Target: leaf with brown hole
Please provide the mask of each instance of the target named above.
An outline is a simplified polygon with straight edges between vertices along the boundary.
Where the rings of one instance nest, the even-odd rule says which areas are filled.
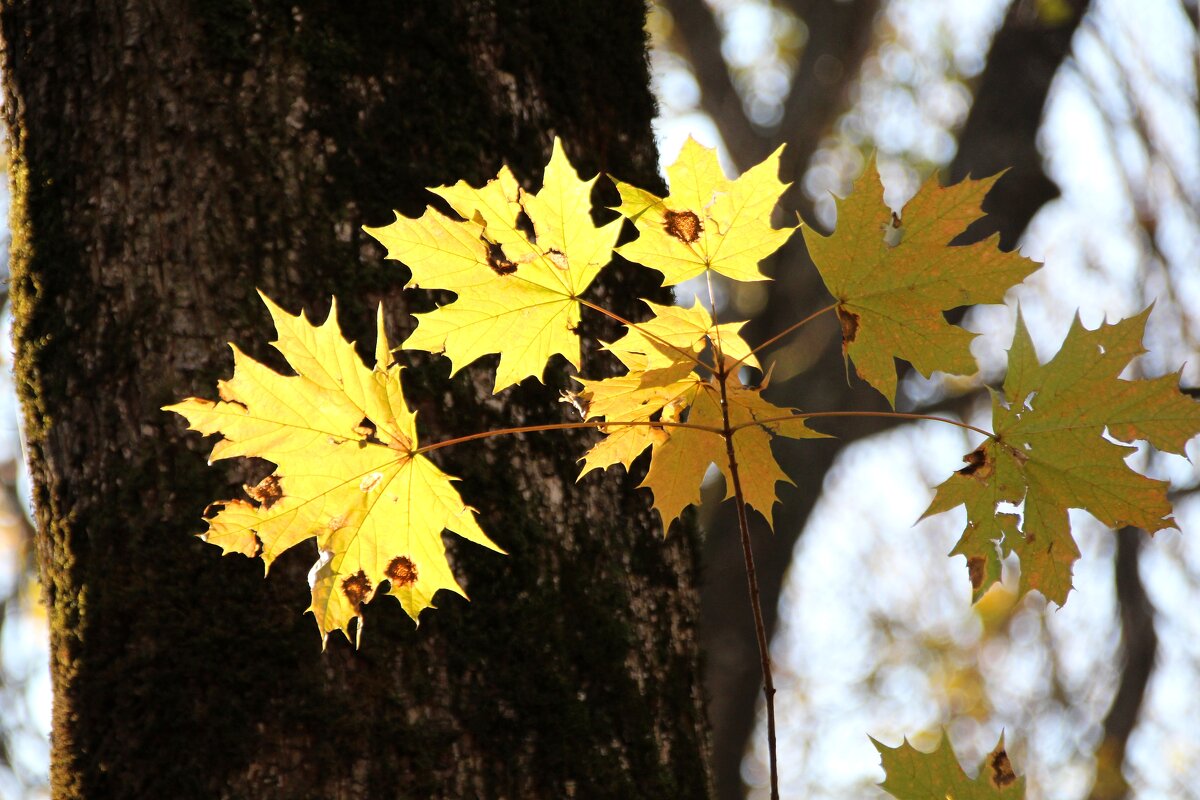
[[[441,537],[448,529],[471,541],[498,550],[478,526],[473,509],[465,505],[446,474],[415,450],[418,446],[415,418],[403,395],[400,366],[393,364],[379,308],[375,368],[367,368],[337,328],[335,304],[323,326],[284,311],[264,297],[279,332],[275,345],[298,375],[285,377],[235,350],[234,377],[221,383],[219,402],[193,398],[166,408],[185,416],[193,430],[221,435],[210,458],[259,457],[275,463],[275,472],[246,491],[259,505],[238,499],[215,504],[204,539],[228,552],[261,557],[268,569],[280,552],[313,537],[322,556],[311,573],[312,610],[323,640],[335,629],[349,635],[350,620],[358,618],[356,641],[362,637],[362,606],[373,597],[382,581],[390,581],[390,592],[415,621],[441,588],[463,594],[450,569]]]
[[[1046,365],[1039,362],[1023,318],[1019,313],[1002,394],[993,395],[994,436],[963,459],[969,464],[940,485],[926,515],[965,505],[968,522],[962,538],[951,553],[967,556],[975,600],[1000,577],[999,558],[1015,552],[1021,562],[1020,594],[1036,589],[1052,602],[1063,605],[1072,587],[1072,568],[1080,553],[1070,531],[1068,508],[1084,509],[1110,528],[1132,526],[1151,532],[1176,527],[1167,493],[1168,483],[1138,474],[1125,461],[1136,449],[1121,443],[1144,439],[1159,450],[1183,455],[1188,440],[1200,433],[1200,404],[1178,391],[1178,373],[1147,380],[1119,378],[1131,361],[1142,353],[1141,340],[1150,308],[1135,317],[1088,331],[1076,318],[1060,350]],[[977,582],[973,559],[983,559],[983,583]],[[1021,506],[1021,515],[998,510],[1004,505]]]
[[[897,380],[895,358],[902,358],[927,377],[935,370],[956,374],[971,374],[977,369],[968,347],[975,334],[947,322],[942,312],[966,305],[1001,302],[1006,290],[1036,270],[1039,265],[1015,252],[1000,252],[995,237],[967,246],[947,246],[982,214],[979,204],[996,179],[968,180],[944,189],[931,178],[904,207],[903,220],[884,203],[883,186],[872,164],[854,184],[848,198],[839,201],[835,233],[826,238],[808,228],[803,232],[810,254],[833,298],[842,328],[844,354],[853,361],[858,374],[894,405]]]
[[[446,200],[460,219],[451,218],[430,207],[419,220],[398,216],[390,226],[363,229],[387,247],[387,257],[405,263],[411,271],[410,287],[449,290],[458,298],[431,311],[417,314],[418,326],[403,347],[444,354],[451,360],[453,373],[486,354],[500,354],[494,388],[497,392],[530,376],[541,378],[548,360],[559,354],[578,370],[581,366],[579,336],[580,296],[609,261],[623,222],[619,218],[598,227],[592,220],[591,193],[596,179],[581,180],[556,138],[540,191],[525,192],[507,167],[480,189],[463,182],[430,190]]]
[[[970,779],[960,765],[948,740],[945,736],[933,752],[927,753],[916,750],[906,740],[897,748],[888,747],[873,739],[873,743],[880,754],[885,776],[881,788],[900,800],[942,800],[947,797],[956,800],[1022,800],[1025,796],[1025,780],[1015,774],[1006,752],[1003,733],[996,747],[983,761],[976,778]]]
[[[274,475],[268,475],[255,486],[247,485],[243,487],[249,496],[264,508],[269,508],[283,496],[278,476]]]
[[[664,274],[664,285],[673,285],[711,270],[738,281],[767,281],[758,264],[784,244],[795,228],[773,228],[770,223],[772,211],[788,185],[778,181],[781,148],[736,179],[727,179],[719,163],[715,149],[705,148],[689,137],[674,163],[667,170],[671,193],[664,198],[615,179],[623,203],[616,209],[635,224],[640,237],[618,248],[620,255]]]

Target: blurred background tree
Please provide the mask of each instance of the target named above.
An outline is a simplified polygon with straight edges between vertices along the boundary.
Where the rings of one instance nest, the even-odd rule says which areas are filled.
[[[1012,294],[1035,323],[1043,358],[1055,350],[1077,306],[1088,325],[1157,303],[1143,370],[1159,374],[1185,362],[1184,386],[1200,385],[1194,330],[1200,295],[1195,255],[1200,238],[1196,3],[1057,0],[941,3],[922,0],[661,0],[652,16],[664,158],[687,129],[723,146],[730,167],[742,169],[786,141],[787,209],[823,231],[834,224],[833,200],[875,155],[895,209],[934,171],[947,183],[1008,170],[983,205],[990,215],[967,231],[964,241],[998,234],[1001,248],[1018,247],[1048,267]],[[973,443],[929,425],[841,427],[838,447],[791,447],[785,469],[797,482],[777,517],[775,536],[762,531],[755,542],[778,666],[785,672],[780,692],[783,794],[798,797],[868,796],[879,777],[862,731],[893,739],[922,728],[930,746],[945,725],[966,763],[977,763],[1005,727],[1011,750],[1030,773],[1033,797],[1081,797],[1180,796],[1200,778],[1193,686],[1200,682],[1192,622],[1183,611],[1197,600],[1196,547],[1172,532],[1142,551],[1143,533],[1127,529],[1114,538],[1083,514],[1074,518],[1089,547],[1071,603],[1055,612],[1038,596],[1014,605],[1011,581],[971,611],[962,559],[946,560],[962,522],[938,518],[907,529],[924,508],[929,489]],[[732,800],[765,783],[765,752],[758,745],[753,637],[745,622],[733,521],[726,507],[707,506],[702,624],[719,798]],[[884,407],[879,396],[843,380],[837,323],[830,319],[771,351],[774,396],[807,410]],[[972,378],[904,376],[900,409],[985,418],[987,385],[1001,380],[1013,308],[960,309],[966,327],[984,333],[975,347],[982,371]],[[774,262],[775,286],[726,287],[727,314],[753,320],[749,335],[760,340],[828,301],[799,239]],[[1181,528],[1196,530],[1195,470],[1181,459],[1156,458],[1151,468],[1176,480]]]
[[[896,209],[934,171],[947,182],[1009,169],[985,204],[990,215],[966,236],[992,235],[1048,265],[1009,298],[1020,301],[1044,359],[1057,347],[1076,308],[1089,326],[1156,304],[1141,370],[1156,375],[1184,364],[1183,386],[1200,386],[1196,325],[1200,299],[1200,107],[1197,100],[1197,6],[1188,0],[962,0],[660,0],[650,15],[662,156],[669,162],[686,132],[721,148],[730,170],[746,168],[786,141],[784,179],[794,182],[783,209],[826,231],[835,223],[832,200],[875,155]],[[773,537],[760,530],[755,539],[780,685],[781,761],[784,797],[876,797],[877,759],[865,733],[893,744],[905,733],[929,747],[944,726],[966,764],[977,763],[1002,728],[1035,798],[1184,797],[1200,784],[1200,623],[1190,611],[1200,600],[1200,505],[1195,468],[1179,459],[1139,455],[1156,474],[1174,480],[1179,527],[1194,535],[1161,534],[1147,547],[1140,531],[1103,532],[1085,515],[1073,516],[1084,553],[1070,602],[1058,611],[1034,596],[1014,603],[1013,576],[972,609],[962,560],[945,558],[962,525],[952,514],[911,527],[935,485],[973,444],[954,430],[878,423],[840,428],[836,444],[803,443],[783,453],[798,488],[785,494]],[[701,611],[718,800],[764,795],[765,756],[756,727],[760,677],[730,510],[710,502],[704,523],[706,572]],[[880,397],[844,379],[836,324],[811,326],[773,350],[773,397],[808,410],[884,407]],[[986,415],[985,385],[1000,381],[1014,305],[961,310],[964,325],[983,334],[975,347],[982,372],[969,378],[904,376],[900,409],[954,414],[976,423]],[[761,340],[827,300],[798,238],[772,265],[776,285],[723,289],[724,313],[753,320],[747,335]],[[23,752],[8,779],[36,783],[38,746],[25,716],[4,714],[13,724],[0,764]],[[29,582],[16,578],[0,584],[9,595],[1,609],[28,608]],[[16,523],[4,540],[13,569],[22,565],[27,529]],[[15,703],[22,694],[22,659],[5,658],[10,671],[0,690]],[[7,634],[23,615],[8,613],[0,645],[27,653],[26,637]]]

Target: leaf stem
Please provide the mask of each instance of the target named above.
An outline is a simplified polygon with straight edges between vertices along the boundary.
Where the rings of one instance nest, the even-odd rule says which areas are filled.
[[[873,411],[830,411],[824,412],[798,413],[782,417],[770,418],[743,423],[733,428],[734,432],[744,428],[776,422],[781,422],[793,419],[804,419],[846,417],[869,417],[914,420],[926,420],[938,422],[973,431],[990,438],[997,437],[994,433],[972,425],[948,418],[933,415],[897,412]]]
[[[733,364],[733,368],[740,366],[746,359],[758,353],[809,322],[830,311],[837,307],[837,303],[833,303],[809,315],[803,319],[789,326],[779,333],[771,337],[761,344],[753,348],[750,353],[740,359]]]
[[[634,421],[616,421],[590,420],[570,423],[555,423],[488,430],[425,445],[410,451],[410,455],[424,454],[436,450],[463,443],[497,436],[552,431],[558,431],[608,427],[667,427],[692,429],[723,436],[723,429],[715,427],[683,422],[655,421],[646,420]]]
[[[723,425],[722,435],[725,439],[729,473],[733,487],[743,553],[760,659],[767,716],[767,731],[770,777],[770,800],[779,800],[779,791],[774,700],[776,690],[773,683],[768,644],[761,607],[760,594],[751,542],[744,494],[734,448],[733,433],[737,428],[731,425],[726,384],[729,373],[722,364],[717,374],[721,392],[721,406]]]

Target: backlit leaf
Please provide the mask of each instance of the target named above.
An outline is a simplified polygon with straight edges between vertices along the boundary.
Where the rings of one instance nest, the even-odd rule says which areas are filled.
[[[780,149],[733,181],[728,179],[720,167],[715,150],[701,146],[689,137],[674,163],[667,169],[670,193],[665,199],[620,181],[615,181],[623,201],[617,210],[635,224],[640,237],[617,250],[628,259],[664,273],[664,285],[673,285],[711,270],[738,281],[759,281],[769,279],[758,268],[759,262],[783,245],[795,228],[771,228],[771,213],[788,184],[778,181]]]
[[[267,569],[280,552],[313,537],[320,556],[310,575],[313,611],[323,640],[335,629],[347,633],[351,619],[359,618],[357,637],[362,637],[362,605],[372,598],[383,582],[415,621],[440,588],[464,594],[448,566],[441,532],[448,529],[473,542],[499,550],[477,525],[474,510],[464,504],[448,475],[419,453],[415,419],[403,396],[400,367],[393,364],[379,309],[375,368],[367,368],[337,328],[335,303],[324,325],[314,326],[302,317],[286,313],[264,296],[279,333],[275,346],[299,374],[283,376],[234,349],[234,376],[219,383],[220,402],[192,398],[165,408],[185,416],[192,430],[221,435],[209,458],[260,457],[275,464],[276,470],[256,486],[246,488],[249,498],[217,503],[203,538],[229,552],[262,557]]]
[[[486,354],[501,354],[494,385],[497,392],[527,377],[540,377],[548,360],[557,353],[579,369],[580,349],[576,328],[580,319],[579,297],[609,260],[622,224],[620,218],[597,228],[592,220],[591,193],[595,180],[581,181],[556,138],[541,190],[534,194],[525,193],[507,167],[481,189],[463,183],[434,189],[462,219],[453,219],[431,208],[417,220],[400,217],[389,226],[364,229],[387,247],[389,257],[404,262],[413,273],[408,287],[450,290],[458,299],[428,313],[417,314],[419,325],[403,347],[447,354],[454,372]],[[522,214],[532,223],[532,235],[522,228]]]
[[[837,228],[828,238],[808,229],[803,232],[808,249],[828,289],[837,302],[836,311],[842,326],[844,354],[853,362],[860,377],[881,392],[894,406],[897,380],[894,358],[904,359],[927,378],[936,370],[954,374],[972,374],[977,368],[968,348],[974,334],[946,321],[942,312],[972,304],[1001,302],[1006,291],[1039,267],[1017,253],[997,250],[997,236],[964,247],[947,245],[981,215],[980,202],[999,176],[981,180],[965,180],[951,187],[940,187],[933,178],[904,206],[902,218],[888,209],[883,200],[883,184],[871,166],[856,180],[849,196],[838,202]]]
[[[727,478],[728,497],[734,494],[724,430],[721,388],[709,363],[696,359],[707,347],[726,364],[745,358],[751,364],[750,348],[738,334],[741,323],[716,325],[700,303],[689,310],[649,304],[655,316],[629,330],[623,338],[607,346],[629,369],[626,375],[597,381],[580,380],[584,387],[577,397],[585,404],[585,417],[613,422],[600,428],[606,436],[585,455],[582,473],[620,463],[627,468],[648,447],[652,448],[650,470],[642,485],[651,489],[666,530],[687,505],[699,503],[701,484],[710,464],[716,464]],[[771,454],[770,440],[777,435],[801,439],[824,436],[806,426],[802,418],[791,418],[792,410],[776,406],[761,398],[761,388],[744,387],[735,374],[726,377],[726,395],[735,454],[746,501],[771,522],[777,482],[789,480]],[[685,423],[694,427],[622,423]]]
[[[964,459],[969,464],[940,485],[926,515],[966,505],[969,525],[952,554],[966,555],[976,600],[999,578],[999,559],[1014,551],[1021,561],[1021,593],[1035,589],[1061,606],[1071,588],[1072,565],[1080,555],[1070,531],[1067,508],[1085,509],[1109,528],[1132,526],[1151,532],[1175,526],[1167,496],[1168,483],[1137,474],[1124,461],[1135,449],[1117,442],[1145,440],[1161,451],[1183,455],[1187,440],[1200,433],[1200,404],[1179,393],[1177,373],[1148,380],[1126,380],[1119,377],[1133,358],[1143,353],[1141,341],[1149,309],[1135,317],[1088,331],[1076,318],[1058,354],[1044,365],[1040,364],[1022,317],[1018,318],[1003,395],[993,396],[994,435]],[[998,509],[999,503],[1024,504],[1022,517]]]
[[[1007,754],[1003,734],[996,747],[984,760],[975,779],[969,778],[959,764],[948,739],[944,737],[934,752],[926,754],[915,749],[905,740],[900,747],[891,748],[871,739],[880,754],[886,778],[880,787],[899,800],[1022,800],[1025,796],[1025,778],[1016,776]]]

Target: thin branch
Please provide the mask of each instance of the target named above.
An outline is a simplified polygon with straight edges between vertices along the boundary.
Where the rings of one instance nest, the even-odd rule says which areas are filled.
[[[745,428],[798,419],[806,420],[816,418],[851,417],[867,417],[912,420],[926,420],[939,422],[976,432],[990,438],[995,438],[995,434],[986,430],[960,421],[933,415],[898,412],[872,411],[829,411],[823,412],[799,413],[742,423],[732,428],[732,433]]]
[[[756,570],[751,543],[746,505],[733,443],[733,434],[736,429],[731,424],[727,391],[727,379],[729,374],[722,364],[717,376],[720,385],[723,426],[722,434],[725,439],[730,478],[733,488],[738,517],[740,536],[757,639],[763,680],[763,691],[766,707],[771,800],[779,800],[779,790],[774,699],[776,691],[773,683],[766,629],[762,611]]]
[[[724,429],[691,423],[647,420],[633,421],[614,421],[590,420],[571,423],[556,423],[496,429],[458,437],[422,446],[409,452],[409,455],[425,454],[432,451],[467,442],[499,436],[541,432],[614,427],[665,427],[690,429],[720,435],[724,435]]]
[[[758,353],[809,322],[836,308],[838,304],[833,303],[809,315],[800,321],[789,326],[779,333],[773,336],[758,346],[752,349],[748,355],[738,360],[731,366],[731,370],[739,366],[748,358]]]

